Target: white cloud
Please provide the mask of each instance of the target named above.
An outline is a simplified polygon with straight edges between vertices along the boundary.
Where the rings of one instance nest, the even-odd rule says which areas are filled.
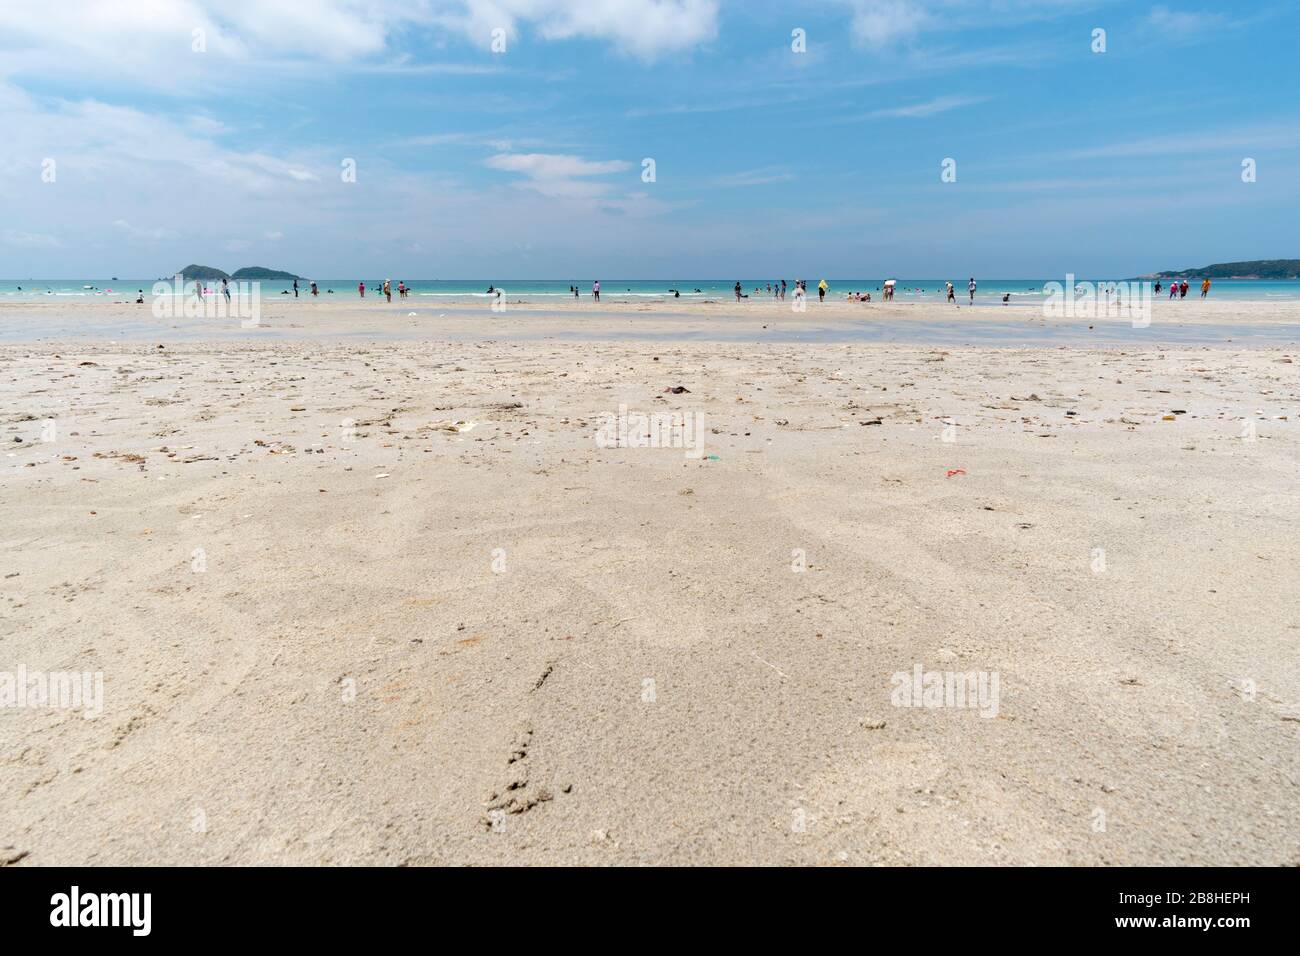
[[[719,0],[463,0],[464,13],[446,15],[445,19],[458,25],[472,41],[488,47],[494,29],[504,29],[511,39],[518,38],[520,21],[532,24],[540,36],[546,39],[581,38],[608,41],[621,51],[650,61],[664,54],[687,50],[711,40],[717,33]]]
[[[593,197],[605,194],[612,187],[606,182],[596,181],[591,178],[628,170],[632,165],[625,161],[589,161],[573,155],[537,153],[520,154],[500,153],[484,161],[489,168],[521,174],[525,179],[520,185],[551,197]]]
[[[396,41],[453,29],[465,36],[467,54],[489,47],[493,28],[503,28],[516,43],[525,30],[544,40],[588,39],[609,42],[618,50],[646,60],[695,47],[716,35],[719,0],[296,0],[292,3],[246,0],[3,0],[0,4],[0,77],[32,76],[120,83],[182,94],[248,82],[250,71],[308,67],[321,63],[373,72],[493,74],[504,69],[502,63],[412,62],[407,54],[392,56]]]
[[[931,21],[931,14],[924,6],[911,0],[848,0],[852,9],[851,31],[856,39],[873,47],[883,47],[915,35]]]
[[[1072,11],[1095,5],[1095,0],[834,0],[841,6],[848,7],[851,13],[851,32],[857,42],[878,49],[886,49],[908,43],[923,33],[944,30],[965,34],[992,26],[1019,24],[1036,19],[1051,19]]]

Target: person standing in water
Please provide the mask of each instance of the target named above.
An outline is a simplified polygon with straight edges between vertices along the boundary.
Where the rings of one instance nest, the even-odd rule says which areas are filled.
[[[391,303],[391,297],[392,291],[391,284],[391,280],[385,278],[382,288],[387,301]]]
[[[363,280],[358,283],[359,298],[365,298],[365,284]]]
[[[829,286],[825,279],[819,281],[818,289],[819,297],[819,302],[824,302],[825,296]]]
[[[1205,299],[1208,295],[1211,285],[1211,279],[1207,277],[1203,279],[1201,287],[1201,298]]]
[[[228,279],[223,277],[221,284],[221,291],[229,305],[231,297],[229,289]]]
[[[296,299],[299,295],[299,285],[296,277],[293,281],[293,290],[294,296]]]
[[[600,302],[600,284],[599,280],[595,280],[592,287],[593,297],[596,302]]]
[[[970,303],[972,305],[977,288],[977,284],[975,279],[972,276],[969,280],[968,287]]]

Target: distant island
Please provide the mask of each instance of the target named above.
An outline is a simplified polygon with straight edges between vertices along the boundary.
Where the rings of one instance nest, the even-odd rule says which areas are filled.
[[[292,273],[259,267],[246,267],[236,270],[233,274],[229,274],[220,269],[196,264],[189,264],[180,271],[181,276],[187,280],[197,279],[206,281],[213,280],[230,279],[238,281],[249,280],[257,281],[266,280],[283,280],[288,281],[303,278]]]
[[[1212,264],[1201,268],[1159,272],[1154,274],[1153,278],[1180,278],[1207,277],[1213,279],[1260,279],[1283,280],[1300,278],[1300,259],[1275,259],[1271,260],[1254,260]]]

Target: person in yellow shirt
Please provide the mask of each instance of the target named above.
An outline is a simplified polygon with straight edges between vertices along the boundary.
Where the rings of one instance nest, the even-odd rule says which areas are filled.
[[[818,286],[819,298],[819,302],[824,300],[827,291],[829,287],[825,279],[822,279]]]
[[[1203,299],[1207,297],[1211,284],[1211,280],[1206,276],[1201,285],[1201,298]]]

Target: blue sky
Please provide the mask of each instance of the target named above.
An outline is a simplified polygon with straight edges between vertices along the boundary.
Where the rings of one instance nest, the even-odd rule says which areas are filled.
[[[392,273],[425,278],[829,276],[1120,276],[1231,259],[1300,257],[1300,132],[1294,14],[1285,3],[1210,4],[987,0],[817,0],[805,3],[658,0],[5,0],[0,9],[0,275],[20,277],[155,277],[193,261],[229,269],[258,264],[329,278]],[[941,163],[956,160],[956,182],[941,182]],[[1256,181],[1242,182],[1243,159],[1255,160]],[[792,50],[794,29],[806,31],[806,51]],[[1105,29],[1105,53],[1093,52],[1095,29]],[[643,182],[644,159],[654,159],[655,182]],[[357,164],[354,183],[342,176],[346,159]]]

